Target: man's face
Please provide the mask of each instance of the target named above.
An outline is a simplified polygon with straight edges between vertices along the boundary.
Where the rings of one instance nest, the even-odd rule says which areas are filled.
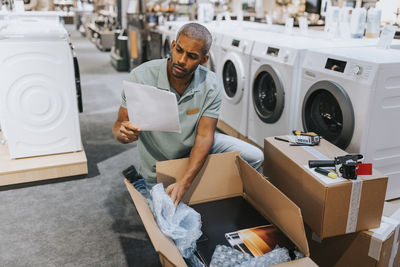
[[[172,51],[170,69],[170,73],[174,76],[178,78],[184,78],[190,76],[195,71],[199,64],[203,64],[208,60],[208,56],[202,54],[203,45],[203,41],[191,39],[185,35],[181,34],[177,41],[173,41],[171,45]]]

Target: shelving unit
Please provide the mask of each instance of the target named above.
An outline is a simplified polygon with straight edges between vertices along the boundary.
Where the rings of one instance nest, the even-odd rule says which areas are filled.
[[[70,0],[55,0],[54,3],[54,10],[60,12],[60,15],[66,24],[73,24],[74,22],[74,15],[75,17],[74,10],[75,5],[74,1]]]

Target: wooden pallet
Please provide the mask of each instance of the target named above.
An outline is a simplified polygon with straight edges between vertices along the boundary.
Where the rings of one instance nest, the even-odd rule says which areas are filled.
[[[11,159],[9,153],[7,144],[0,144],[0,186],[16,184],[37,181],[78,175],[87,174],[88,172],[86,155],[84,150],[76,152],[58,154],[42,156],[17,159]]]

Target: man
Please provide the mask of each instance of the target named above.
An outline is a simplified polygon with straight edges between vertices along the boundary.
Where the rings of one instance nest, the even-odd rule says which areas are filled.
[[[156,183],[155,166],[156,161],[160,161],[181,158],[189,156],[189,164],[181,180],[169,186],[167,190],[173,201],[177,205],[201,168],[209,153],[218,153],[236,151],[240,151],[242,158],[259,171],[263,162],[263,152],[257,148],[238,139],[219,133],[215,133],[221,102],[222,84],[215,74],[201,65],[207,62],[212,39],[211,35],[205,27],[196,23],[190,23],[183,26],[178,33],[177,40],[172,42],[171,47],[172,54],[170,59],[155,60],[147,62],[136,68],[130,74],[129,80],[133,82],[155,86],[161,90],[166,90],[176,93],[182,133],[154,132],[141,132],[139,128],[129,122],[124,92],[122,95],[122,101],[117,120],[114,125],[113,132],[116,139],[122,143],[130,143],[138,140],[138,147],[141,160],[139,172],[144,178],[148,186]]]

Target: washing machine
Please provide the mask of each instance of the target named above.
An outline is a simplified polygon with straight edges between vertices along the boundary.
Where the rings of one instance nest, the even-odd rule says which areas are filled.
[[[234,33],[228,33],[224,35],[220,45],[221,50],[220,57],[220,64],[218,64],[217,75],[222,78],[224,93],[222,100],[221,109],[219,119],[221,121],[243,136],[247,136],[248,91],[248,84],[250,72],[250,56],[254,41],[253,35],[248,32],[238,32]]]
[[[163,58],[166,58],[171,56],[171,47],[172,41],[176,40],[176,37],[179,30],[184,24],[190,23],[190,21],[167,21],[163,26],[163,30],[162,49],[162,53],[161,53]]]
[[[379,170],[389,177],[386,199],[400,198],[400,140],[398,136],[400,131],[400,51],[392,49],[385,50],[372,47],[360,47],[358,48],[345,48],[323,49],[307,52],[302,71],[302,79],[299,97],[302,103],[298,111],[301,115],[298,121],[298,128],[318,133],[324,138],[350,153],[360,153],[364,155],[366,163],[372,163],[374,168]]]
[[[217,66],[218,61],[219,63],[220,48],[220,44],[222,40],[223,34],[229,28],[233,28],[232,24],[224,23],[217,23],[214,21],[209,23],[199,23],[206,27],[210,32],[213,38],[212,45],[209,52],[209,59],[204,65],[214,72],[216,72]],[[176,36],[180,28],[185,24],[197,21],[170,21],[161,26],[160,29],[163,35],[163,41],[162,56],[163,58],[170,57],[171,53],[171,47],[172,41],[176,39]]]
[[[0,84],[0,121],[8,146],[11,158],[19,158],[76,151],[82,150],[78,113],[74,67],[72,52],[69,44],[67,31],[60,25],[36,22],[25,23],[17,22],[8,25],[0,31]]]
[[[299,107],[299,91],[301,76],[301,68],[306,52],[315,49],[337,47],[352,47],[375,46],[378,39],[334,39],[328,40],[320,38],[314,38],[281,34],[281,37],[278,36],[273,38],[271,36],[266,40],[259,37],[255,43],[252,53],[249,91],[248,138],[263,148],[264,142],[264,138],[279,135],[290,134],[292,130],[297,129],[297,120],[301,117],[297,111]]]
[[[263,148],[265,137],[287,134],[293,129],[293,121],[295,117],[293,113],[297,104],[297,87],[300,75],[299,69],[307,47],[310,42],[306,38],[281,35],[269,40],[256,40],[251,55],[251,65],[249,77],[248,131],[248,138]]]

